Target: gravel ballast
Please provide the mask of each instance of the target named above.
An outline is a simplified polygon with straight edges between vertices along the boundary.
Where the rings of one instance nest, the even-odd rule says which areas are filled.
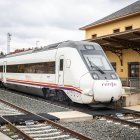
[[[96,119],[92,121],[76,122],[61,122],[61,124],[71,129],[81,133],[82,134],[91,137],[92,139],[99,140],[140,140],[140,134],[139,130],[137,130],[129,129],[132,127],[126,127],[122,125],[118,125],[111,122],[110,123],[104,120],[105,121],[101,121],[97,119]]]
[[[27,110],[31,111],[35,113],[42,113],[57,112],[68,111],[71,109],[68,109],[61,107],[51,104],[46,101],[41,101],[41,98],[40,100],[34,99],[33,98],[20,95],[13,93],[10,91],[0,90],[0,98],[10,102],[11,103],[12,103]]]
[[[59,122],[63,125],[71,129],[72,130],[79,132],[84,135],[87,136],[91,137],[92,139],[99,140],[140,140],[140,131],[138,130],[133,129],[129,126],[125,126],[117,124],[115,124],[112,122],[108,122],[105,120],[100,120],[97,118],[90,121],[68,122]],[[51,104],[41,99],[36,99],[29,97],[24,96],[13,93],[11,91],[7,91],[2,89],[1,91],[0,89],[0,98],[10,102],[23,108],[30,111],[37,113],[59,112],[66,111],[71,111],[71,109],[68,109]]]

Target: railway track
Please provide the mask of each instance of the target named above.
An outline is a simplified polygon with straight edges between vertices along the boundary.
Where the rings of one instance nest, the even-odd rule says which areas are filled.
[[[54,105],[60,107],[64,108],[69,109],[75,110],[91,114],[93,114],[89,112],[100,112],[100,106],[98,110],[97,108],[99,107],[93,107],[83,104],[74,103],[74,102],[70,104],[65,104],[65,103],[53,100],[45,99],[44,97],[36,96],[38,95],[33,95],[17,91],[9,89],[4,89],[4,88],[0,90],[5,91],[19,96],[19,95],[24,97],[26,98],[30,98],[38,101],[43,102]],[[121,112],[121,108],[119,106],[117,109],[115,105],[115,107],[107,105],[106,107],[101,107],[101,112],[103,112],[103,114],[109,110],[115,111],[114,112],[114,114],[116,113]],[[128,111],[127,109],[123,109],[124,110],[126,110],[127,114],[130,110]],[[136,111],[132,111],[130,112],[134,112]],[[108,111],[110,112],[112,111]],[[139,113],[138,111],[137,113]],[[112,113],[108,113],[110,114]]]
[[[118,113],[115,115],[106,115],[102,118],[101,117],[101,121],[102,119],[107,121],[109,120],[110,122],[114,122],[116,124],[121,124],[126,126],[130,126],[132,130],[133,129],[139,129],[140,131],[140,114],[130,113],[132,114],[124,114]]]
[[[5,91],[10,93],[22,96],[27,98],[31,98],[39,101],[47,102],[47,103],[62,107],[63,108],[65,108],[72,109],[70,108],[74,109],[73,105],[71,104],[65,104],[59,101],[52,100],[48,99],[43,98],[45,97],[30,94],[21,92],[20,91],[12,90],[13,89],[0,88],[1,91]]]
[[[84,104],[79,104],[72,102],[74,103],[69,104],[65,104],[65,103],[53,100],[53,101],[48,99],[44,99],[44,98],[39,96],[28,94],[21,92],[9,89],[1,89],[2,91],[6,91],[19,96],[19,95],[24,97],[26,98],[30,98],[38,101],[43,102],[54,105],[60,107],[68,109],[70,109],[78,111],[87,113],[92,115],[92,112],[99,112],[101,111],[97,110],[96,109]],[[105,112],[107,109],[107,107],[106,107]],[[108,109],[112,109],[110,108],[108,108]],[[105,113],[104,111],[103,113]]]
[[[121,121],[115,121],[114,119],[114,122],[110,119],[109,118],[105,118],[105,116],[108,116],[118,118],[122,115],[124,116],[128,114],[128,115],[132,115],[130,111],[129,113],[129,110],[125,112],[121,112],[124,114],[116,114],[117,113],[121,113],[117,110],[113,110],[109,109],[108,110],[104,108],[103,110],[99,109],[100,110],[91,108],[90,112],[96,112],[92,114],[94,118],[95,116],[95,127],[92,123],[92,121],[89,123],[88,121],[83,125],[84,122],[77,123],[77,124],[74,122],[69,123],[69,125],[66,125],[62,123],[61,124],[65,126],[70,128],[71,130],[75,130],[82,133],[83,135],[87,135],[93,139],[96,138],[100,137],[101,133],[99,131],[99,135],[95,136],[96,129],[94,129],[94,127],[97,128],[102,129],[98,123],[105,126],[105,129],[108,125],[115,126],[117,127],[113,127],[112,133],[117,133],[120,131],[120,127],[122,128],[121,130],[127,130],[129,133],[131,130],[131,128],[137,129],[138,130],[133,130],[133,132],[131,133],[139,131],[138,127],[132,126],[134,127],[123,127],[123,124],[126,126],[128,125],[129,126],[128,124],[124,123],[119,122]],[[46,100],[42,98],[36,97],[29,95],[24,95],[22,92],[22,95],[18,93],[17,91],[15,95],[15,91],[7,90],[6,89],[7,94],[4,92],[6,96],[1,96],[3,99],[8,100],[11,102],[16,103],[16,105],[18,105],[22,107],[19,101],[21,100],[22,102],[21,104],[25,103],[27,104],[26,107],[30,110],[37,113],[42,113],[42,111],[39,111],[35,109],[32,109],[32,107],[32,106],[37,104],[36,108],[39,105],[38,109],[44,107],[41,105],[40,107],[40,104],[44,104],[46,108],[50,108],[54,105],[56,109],[58,105],[59,107],[60,105],[59,104]],[[12,124],[16,125],[19,130],[21,131],[28,134],[31,138],[35,139],[41,139],[40,135],[40,132],[42,132],[42,139],[44,139],[44,137],[50,137],[45,135],[48,130],[41,129],[37,126],[46,124],[45,125],[49,126],[49,123],[45,121],[41,117],[40,121],[32,119],[29,118],[19,123],[19,121],[12,122]],[[21,140],[25,137],[21,134],[18,136],[17,131],[16,132],[13,128],[12,131],[9,126],[10,125],[2,125],[1,128],[2,126],[1,130],[5,133],[16,139],[14,140],[17,140],[15,137],[20,137],[17,139],[20,140]],[[80,139],[80,138],[72,135],[71,133],[67,132],[66,133],[62,133],[60,134],[66,135],[66,137],[67,138],[58,138],[61,139]],[[86,108],[83,108],[80,106],[78,106],[78,107],[74,107],[74,110],[78,110],[82,112],[89,113]],[[104,123],[102,124],[102,121],[98,121],[99,118],[103,118],[103,117],[106,119],[107,123]],[[13,120],[18,120],[17,116],[21,116],[17,114],[16,118],[14,114],[13,116]],[[33,100],[33,105],[30,103],[29,104],[31,107],[31,108],[28,108],[28,106],[27,102],[32,102]],[[89,133],[85,133],[89,128],[89,132],[94,132],[91,134]],[[22,114],[30,114],[30,112],[28,113],[24,112],[24,110],[23,110]],[[49,112],[48,109],[47,110],[43,110],[43,112]],[[68,108],[73,109],[72,105]],[[65,105],[62,105],[62,108],[65,108]],[[107,131],[106,133],[111,133],[109,128],[109,132]],[[122,124],[119,126],[115,125],[116,124]],[[67,137],[68,134],[69,135],[69,133],[71,137]],[[114,123],[109,124],[108,122],[112,122]],[[53,128],[51,129],[56,129],[57,126]],[[32,128],[36,128],[37,130],[32,129]],[[104,132],[106,130],[103,129],[102,131]],[[16,110],[20,111],[20,109],[16,109]],[[54,135],[54,139],[56,139],[55,136],[56,135]],[[115,115],[112,116],[111,114],[115,114]],[[10,95],[11,95],[12,93],[12,96],[7,96]],[[11,99],[15,99],[16,100],[11,100]],[[77,109],[80,108],[82,108],[83,109]],[[62,128],[62,132],[64,132],[63,130]],[[24,98],[22,97],[23,95],[24,97]],[[54,112],[56,111],[54,110],[53,110]],[[26,100],[23,99],[25,98]],[[88,122],[88,127],[87,125]],[[54,134],[58,134],[56,133],[55,133]],[[31,97],[31,101],[30,99]],[[97,120],[96,118],[97,116]],[[91,130],[90,128],[91,126]],[[14,134],[13,132],[14,130]]]
[[[91,106],[78,104],[74,103],[70,105],[64,104],[61,102],[53,101],[44,99],[43,97],[34,96],[29,94],[26,94],[21,92],[10,90],[5,90],[11,93],[16,95],[26,97],[24,98],[30,99],[30,98],[40,102],[41,103],[45,103],[50,104],[55,106],[64,108],[78,111],[92,115],[94,116],[92,117],[101,116],[99,115],[103,116],[108,115],[106,116],[114,115],[114,116],[119,113],[124,114],[131,114],[136,113],[140,115],[139,112],[126,109],[120,108],[105,107],[101,108],[96,107],[92,108]],[[3,91],[5,91],[4,88]]]
[[[25,113],[19,111],[18,110],[7,105],[2,102],[0,102],[0,116],[4,116],[15,115],[21,115]]]
[[[81,134],[67,128],[57,123],[50,120],[39,115],[21,108],[10,103],[1,99],[0,100],[0,104],[1,112],[4,112],[2,113],[0,118],[2,123],[0,128],[2,132],[3,132],[15,140],[59,140],[57,139],[62,140],[90,140],[92,139]],[[17,115],[31,115],[35,116],[33,118],[37,117],[40,119],[38,120],[28,120],[24,121],[22,120],[15,123],[11,122],[8,118],[7,120],[7,116],[13,116]],[[4,107],[6,106],[7,111],[5,114],[4,110]]]

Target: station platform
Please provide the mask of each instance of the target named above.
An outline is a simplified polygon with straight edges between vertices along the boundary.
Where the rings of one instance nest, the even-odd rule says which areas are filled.
[[[4,134],[0,132],[0,140],[13,140],[11,138]]]
[[[140,105],[140,92],[135,92],[137,93],[131,92],[130,87],[123,87],[124,91],[122,96],[123,100],[123,102],[122,106],[125,107],[129,107],[133,106]]]
[[[124,107],[126,109],[132,110],[140,112],[140,105],[136,105],[136,106]]]
[[[92,120],[93,118],[93,116],[82,112],[76,111],[67,111],[65,112],[59,112],[47,113],[49,114],[59,118],[61,122],[62,121],[68,122],[73,121],[81,121]]]
[[[133,106],[140,105],[140,93],[135,93],[133,94],[125,94],[121,97],[123,97],[123,105],[121,106],[125,107],[128,107]]]

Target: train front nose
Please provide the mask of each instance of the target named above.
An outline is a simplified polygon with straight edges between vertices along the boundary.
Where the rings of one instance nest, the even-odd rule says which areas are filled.
[[[101,81],[96,81],[94,85],[93,92],[94,90],[94,100],[98,102],[113,102],[119,100],[122,94],[122,85],[120,81],[121,80],[109,80],[107,81],[103,80]]]

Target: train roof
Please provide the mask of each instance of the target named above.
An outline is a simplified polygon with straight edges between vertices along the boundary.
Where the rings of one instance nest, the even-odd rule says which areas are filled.
[[[17,56],[29,54],[43,51],[55,49],[65,47],[80,48],[80,44],[81,45],[89,43],[87,44],[94,44],[92,43],[94,42],[80,41],[64,41],[62,42],[56,43],[45,46],[42,48],[40,48],[32,50],[22,52],[18,53],[5,55],[1,57],[0,58],[0,59],[5,58]],[[95,44],[97,45],[97,43],[94,43]]]

